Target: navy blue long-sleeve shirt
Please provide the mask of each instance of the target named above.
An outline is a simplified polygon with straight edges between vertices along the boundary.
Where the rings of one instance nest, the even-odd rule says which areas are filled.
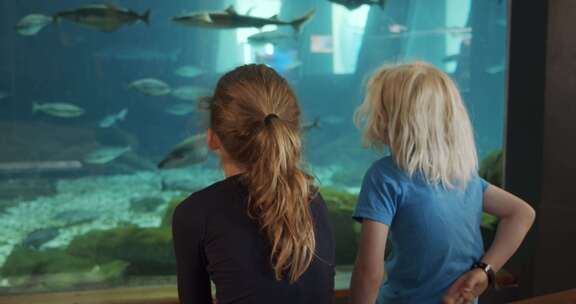
[[[177,263],[178,285],[179,298],[182,304],[212,303],[211,279],[216,287],[216,297],[219,304],[234,303],[309,303],[320,304],[333,302],[334,288],[334,241],[325,203],[319,193],[310,203],[315,228],[316,246],[316,255],[307,271],[295,282],[291,284],[287,280],[276,281],[270,262],[270,244],[260,230],[256,221],[247,215],[248,191],[241,183],[239,176],[232,176],[192,195],[178,205],[174,212],[172,225],[174,246]]]

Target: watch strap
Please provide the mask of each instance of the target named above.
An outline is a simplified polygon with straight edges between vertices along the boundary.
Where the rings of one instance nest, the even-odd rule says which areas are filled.
[[[475,263],[474,263],[471,269],[480,269],[485,272],[488,278],[488,280],[489,286],[493,287],[495,289],[499,289],[496,287],[498,287],[496,283],[496,275],[491,265],[488,264],[480,261]]]

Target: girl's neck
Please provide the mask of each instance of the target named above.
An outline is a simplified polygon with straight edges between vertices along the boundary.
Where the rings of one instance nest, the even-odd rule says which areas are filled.
[[[235,164],[228,161],[222,161],[221,165],[224,172],[226,178],[243,173],[245,170]]]

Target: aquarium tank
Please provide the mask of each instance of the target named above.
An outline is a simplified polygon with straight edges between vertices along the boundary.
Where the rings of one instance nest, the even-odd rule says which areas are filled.
[[[289,81],[301,103],[305,158],[327,202],[335,235],[337,267],[336,290],[348,289],[360,228],[350,219],[364,173],[370,164],[382,155],[362,147],[360,131],[353,124],[352,115],[362,101],[367,77],[381,64],[422,60],[432,63],[449,74],[459,86],[473,121],[483,175],[496,184],[501,178],[501,152],[503,140],[506,63],[507,0],[436,0],[416,1],[394,0],[213,0],[184,1],[120,0],[113,1],[69,0],[54,1],[32,0],[14,1],[0,0],[0,302],[2,295],[97,289],[111,287],[175,284],[175,263],[172,251],[170,223],[172,209],[188,195],[224,177],[217,160],[205,147],[206,113],[199,106],[222,74],[242,64],[259,63],[271,66]]]

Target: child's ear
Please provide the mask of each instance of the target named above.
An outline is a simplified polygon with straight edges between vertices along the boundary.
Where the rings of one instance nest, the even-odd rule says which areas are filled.
[[[209,149],[213,151],[218,151],[221,147],[221,143],[219,139],[216,134],[215,134],[211,128],[208,128],[207,133],[207,144]]]

